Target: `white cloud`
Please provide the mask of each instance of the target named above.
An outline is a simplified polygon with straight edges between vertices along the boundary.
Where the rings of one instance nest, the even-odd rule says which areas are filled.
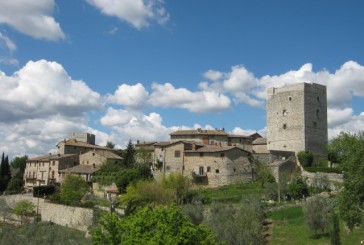
[[[64,39],[65,36],[60,27],[59,23],[52,17],[52,13],[55,6],[54,0],[38,0],[34,1],[22,0],[13,0],[9,1],[0,1],[0,23],[6,24],[14,28],[20,32],[33,37],[41,39],[55,40]]]
[[[0,122],[8,122],[36,118],[44,118],[50,115],[58,114],[68,116],[77,116],[86,111],[99,109],[101,106],[100,95],[96,92],[92,91],[83,81],[72,80],[60,64],[43,60],[38,61],[30,61],[22,68],[11,76],[7,76],[3,73],[0,73],[0,88],[3,94],[0,99],[1,106],[0,109]]]
[[[107,102],[117,104],[134,109],[140,109],[144,107],[149,95],[145,88],[144,87],[141,83],[138,83],[134,85],[130,85],[124,84],[120,85],[113,95],[107,95]]]
[[[18,64],[18,60],[12,57],[14,52],[16,51],[16,45],[8,36],[1,32],[0,33],[0,65],[1,63],[5,64],[16,65]]]
[[[104,14],[110,16],[114,16],[120,19],[129,23],[136,28],[139,29],[149,26],[151,21],[156,21],[160,24],[163,24],[167,22],[169,18],[169,14],[168,13],[163,6],[163,1],[159,0],[87,0],[87,2],[100,10]]]
[[[257,131],[258,130],[248,129],[243,129],[239,127],[235,127],[232,131],[232,134],[240,135],[249,136],[255,133],[259,133],[262,137],[266,137],[267,133],[267,129],[265,126],[264,128]]]
[[[202,91],[192,92],[184,88],[175,88],[171,83],[160,84],[154,83],[152,86],[153,91],[150,96],[149,101],[150,104],[157,107],[174,107],[186,109],[192,112],[199,113],[204,113],[222,111],[226,110],[230,108],[231,103],[230,99],[226,96],[217,92],[213,91]]]
[[[10,52],[14,52],[16,49],[16,44],[7,36],[1,32],[0,33],[0,48],[2,45],[2,43],[4,43],[6,47]]]

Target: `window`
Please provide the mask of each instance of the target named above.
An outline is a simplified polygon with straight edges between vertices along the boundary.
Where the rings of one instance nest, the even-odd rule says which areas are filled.
[[[318,118],[319,114],[319,109],[316,109],[316,115]]]
[[[55,161],[52,161],[52,166],[55,166]]]
[[[215,172],[218,173],[219,173],[219,169],[216,169]]]
[[[55,172],[53,171],[52,171],[52,178],[53,180],[55,176]]]
[[[236,168],[234,168],[233,171],[236,172]]]
[[[220,155],[221,158],[224,158],[225,156],[224,152],[223,154],[222,152]]]
[[[174,155],[177,159],[178,158],[180,157],[180,150],[175,150]]]
[[[287,128],[287,124],[283,124],[283,129],[286,129]]]
[[[201,166],[199,168],[199,175],[202,175],[200,176],[204,175],[204,168],[205,167]]]
[[[320,100],[319,96],[318,98],[317,96],[317,102],[321,101]]]
[[[292,97],[290,95],[288,98],[289,101],[292,101]]]
[[[92,156],[95,156],[95,153],[92,153]]]
[[[203,154],[205,153],[201,152],[199,153],[200,157],[203,157],[205,155]]]
[[[315,129],[317,126],[317,124],[314,120],[313,125]]]
[[[211,167],[209,165],[207,168],[207,172],[211,172]]]

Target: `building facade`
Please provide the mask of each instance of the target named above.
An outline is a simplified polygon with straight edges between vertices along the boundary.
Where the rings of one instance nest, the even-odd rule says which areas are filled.
[[[327,106],[326,87],[318,84],[300,83],[297,84],[287,85],[280,88],[270,88],[267,93],[267,127],[268,131],[267,140],[267,149],[278,151],[292,151],[297,154],[300,151],[308,151],[314,154],[315,162],[321,158],[326,158],[327,156],[328,131],[327,126]]]

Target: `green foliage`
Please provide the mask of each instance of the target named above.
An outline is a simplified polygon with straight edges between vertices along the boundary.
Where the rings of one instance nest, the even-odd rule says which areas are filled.
[[[97,245],[106,244],[192,244],[190,245],[197,244],[218,244],[215,240],[215,236],[213,232],[204,225],[194,225],[189,220],[181,211],[181,209],[176,206],[172,205],[167,207],[159,206],[153,209],[148,207],[143,208],[134,214],[122,219],[118,218],[115,214],[105,214],[99,222],[101,227],[94,230],[92,234],[93,240],[93,244]]]
[[[267,166],[268,165],[257,160],[254,160],[254,161],[256,168],[256,174],[257,180],[261,182],[261,187],[263,188],[266,182],[267,183],[271,183],[275,182],[275,180],[271,172],[271,169]]]
[[[23,191],[23,187],[24,183],[23,179],[18,177],[13,177],[9,182],[6,191],[6,193],[11,194],[17,194],[22,192]]]
[[[175,197],[175,201],[177,204],[181,204],[185,202],[190,190],[191,186],[191,182],[189,178],[188,177],[178,173],[172,173],[167,176],[163,176],[162,181],[161,179],[162,186],[173,191]]]
[[[131,140],[129,140],[128,144],[123,156],[123,164],[128,167],[131,167],[135,165],[136,161],[136,151],[133,144]]]
[[[170,203],[174,200],[174,192],[170,189],[166,189],[161,183],[154,180],[141,180],[129,186],[128,185],[126,193],[120,197],[120,202],[128,206],[125,211],[126,215],[128,215],[135,212],[138,208],[146,206],[156,207],[158,205],[166,205]]]
[[[297,156],[300,163],[303,167],[307,167],[311,166],[313,161],[313,157],[312,153],[311,153],[307,151],[302,151],[298,152]]]
[[[93,181],[98,183],[102,185],[110,185],[114,182],[118,188],[120,192],[125,192],[128,185],[142,179],[150,179],[152,176],[151,171],[149,167],[145,165],[141,165],[130,167],[125,167],[119,164],[116,164],[112,162],[107,162],[101,166],[100,170],[93,176]]]
[[[81,245],[90,244],[90,239],[85,237],[85,233],[48,222],[40,222],[38,223],[31,223],[27,225],[15,226],[3,223],[0,223],[0,244],[12,244],[43,245]]]
[[[203,215],[203,206],[200,204],[189,204],[191,203],[181,206],[181,207],[184,214],[189,217],[189,218],[193,224],[198,225],[202,223],[204,218]]]
[[[305,167],[304,170],[308,172],[316,173],[317,172],[330,173],[334,173],[341,174],[342,172],[343,171],[339,168],[329,167],[322,167],[313,166],[309,167]]]
[[[339,217],[337,213],[335,212],[333,212],[332,215],[332,228],[330,233],[331,237],[331,245],[339,245],[341,244],[340,235],[340,228]]]
[[[65,204],[68,205],[77,205],[81,203],[81,200],[84,196],[90,189],[88,185],[85,180],[81,177],[72,175],[67,175],[64,180],[64,181],[61,186],[60,197],[60,201]]]
[[[331,141],[329,148],[337,157],[338,164],[344,173],[344,188],[340,195],[340,206],[339,204],[340,214],[346,223],[351,230],[357,225],[361,224],[364,213],[364,177],[363,179],[364,171],[364,132],[359,132],[358,134],[342,133]]]
[[[264,214],[259,199],[255,198],[246,198],[237,206],[215,205],[211,208],[211,212],[207,220],[207,225],[213,229],[217,234],[219,241],[229,244],[264,244],[263,233],[263,226]]]
[[[325,234],[329,229],[330,220],[331,216],[331,213],[333,209],[330,203],[328,198],[318,195],[317,195],[310,198],[304,203],[303,208],[305,220],[305,222],[312,231],[314,231],[314,235],[317,236],[317,231],[321,230],[321,234]]]
[[[150,166],[152,163],[152,156],[151,152],[146,149],[143,147],[142,147],[136,150],[136,160],[137,164],[141,164],[143,165]]]
[[[297,174],[297,175],[293,177],[293,178],[288,185],[287,188],[288,193],[295,199],[300,199],[304,197],[307,197],[309,193],[309,189],[306,180],[302,176]]]
[[[10,166],[9,163],[8,156],[5,156],[4,152],[3,152],[1,161],[0,170],[0,192],[5,191],[7,187],[9,180],[10,182],[11,176]]]
[[[28,156],[26,155],[25,155],[21,157],[16,157],[11,161],[10,165],[12,169],[16,170],[16,173],[14,177],[17,177],[22,179],[23,177],[26,166],[26,161],[28,160]]]
[[[25,216],[29,217],[30,216],[34,216],[35,214],[35,210],[34,212],[35,207],[33,203],[27,200],[20,200],[16,205],[14,209],[14,213],[19,216]]]
[[[115,148],[115,144],[110,141],[107,141],[106,146],[105,147],[110,149],[114,149]]]

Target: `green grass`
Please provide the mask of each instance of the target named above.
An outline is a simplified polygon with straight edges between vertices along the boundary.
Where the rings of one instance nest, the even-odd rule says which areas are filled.
[[[245,196],[250,195],[256,195],[264,193],[264,189],[262,188],[260,183],[256,182],[250,182],[248,183],[236,184],[209,189],[201,189],[197,190],[197,197],[202,200],[205,204],[209,204],[213,202],[229,204],[239,203],[241,199]]]
[[[299,205],[298,206],[292,207],[282,209],[268,214],[268,218],[273,219],[273,230],[272,239],[270,244],[275,245],[283,245],[287,244],[291,245],[318,244],[322,245],[326,244],[330,244],[330,237],[329,235],[317,237],[316,239],[312,237],[312,233],[309,229],[304,222],[304,218],[302,209]],[[360,241],[364,239],[364,231],[362,228],[356,229],[351,232],[345,228],[344,223],[341,219],[340,222],[340,230],[341,244],[360,244]]]

